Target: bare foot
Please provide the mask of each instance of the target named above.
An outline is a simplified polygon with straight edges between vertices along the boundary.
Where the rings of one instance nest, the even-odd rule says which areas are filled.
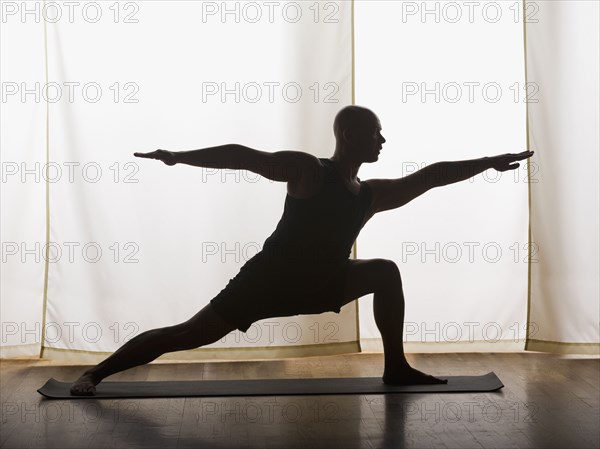
[[[92,375],[88,373],[85,373],[71,385],[70,391],[72,395],[81,396],[91,396],[95,395],[96,391],[95,385],[100,382],[95,381]]]
[[[383,383],[390,385],[419,385],[442,384],[447,384],[448,380],[446,379],[441,379],[424,373],[409,366],[397,371],[392,374],[384,374],[383,379]]]

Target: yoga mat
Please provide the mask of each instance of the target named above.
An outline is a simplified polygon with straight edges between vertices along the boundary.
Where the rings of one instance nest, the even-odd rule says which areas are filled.
[[[485,392],[496,391],[504,386],[494,372],[478,376],[436,376],[448,380],[448,384],[430,385],[392,386],[383,384],[380,377],[354,378],[324,378],[237,380],[162,381],[114,382],[101,382],[96,388],[96,396],[71,396],[70,391],[71,382],[61,382],[51,378],[37,391],[47,398],[60,399],[120,398],[207,397],[248,396],[320,395],[347,394],[436,393],[467,392]]]

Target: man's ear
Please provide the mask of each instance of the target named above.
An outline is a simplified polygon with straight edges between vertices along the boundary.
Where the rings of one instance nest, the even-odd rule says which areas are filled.
[[[354,133],[347,129],[344,129],[342,133],[343,140],[349,142],[354,139]]]

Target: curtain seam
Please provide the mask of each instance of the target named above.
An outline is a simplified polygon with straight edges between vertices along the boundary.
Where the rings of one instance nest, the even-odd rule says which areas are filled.
[[[354,0],[352,0],[350,5],[351,9],[350,25],[351,31],[351,101],[352,105],[355,105],[355,40],[354,17]],[[359,298],[355,298],[356,334],[356,340],[358,347],[358,352],[362,352],[360,330],[360,315]],[[354,259],[357,259],[357,241],[355,240],[353,248],[353,253]]]
[[[527,308],[525,336],[525,342],[524,349],[528,350],[531,338],[530,331],[531,308],[532,272],[531,249],[532,240],[531,213],[532,200],[531,195],[531,171],[530,159],[527,159],[527,164],[528,208],[528,239],[527,282]],[[526,0],[522,0],[523,39],[524,57],[525,98],[525,121],[526,143],[526,150],[530,151],[529,111],[529,105],[527,96],[528,70],[527,47],[526,4]]]
[[[45,135],[45,157],[46,161],[45,168],[46,173],[45,192],[45,232],[46,248],[48,248],[50,239],[49,186],[49,178],[48,174],[49,166],[49,102],[46,98],[46,112]],[[40,351],[39,358],[43,358],[44,352],[45,329],[48,293],[49,256],[46,255],[44,267],[44,277],[41,332],[40,343]],[[47,25],[44,17],[42,17],[44,24],[44,46],[45,68],[45,82],[48,86],[48,62]],[[44,11],[46,6],[46,0],[43,0],[43,5]]]

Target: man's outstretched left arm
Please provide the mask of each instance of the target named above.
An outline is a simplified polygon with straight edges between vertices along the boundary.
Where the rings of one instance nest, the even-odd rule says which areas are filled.
[[[490,157],[461,161],[439,162],[430,165],[406,177],[395,179],[371,179],[367,181],[373,194],[372,214],[400,207],[433,188],[442,186],[466,180],[486,170],[492,168],[501,171],[513,170],[519,167],[518,161],[526,159],[533,155],[532,150],[516,154],[506,154]]]

